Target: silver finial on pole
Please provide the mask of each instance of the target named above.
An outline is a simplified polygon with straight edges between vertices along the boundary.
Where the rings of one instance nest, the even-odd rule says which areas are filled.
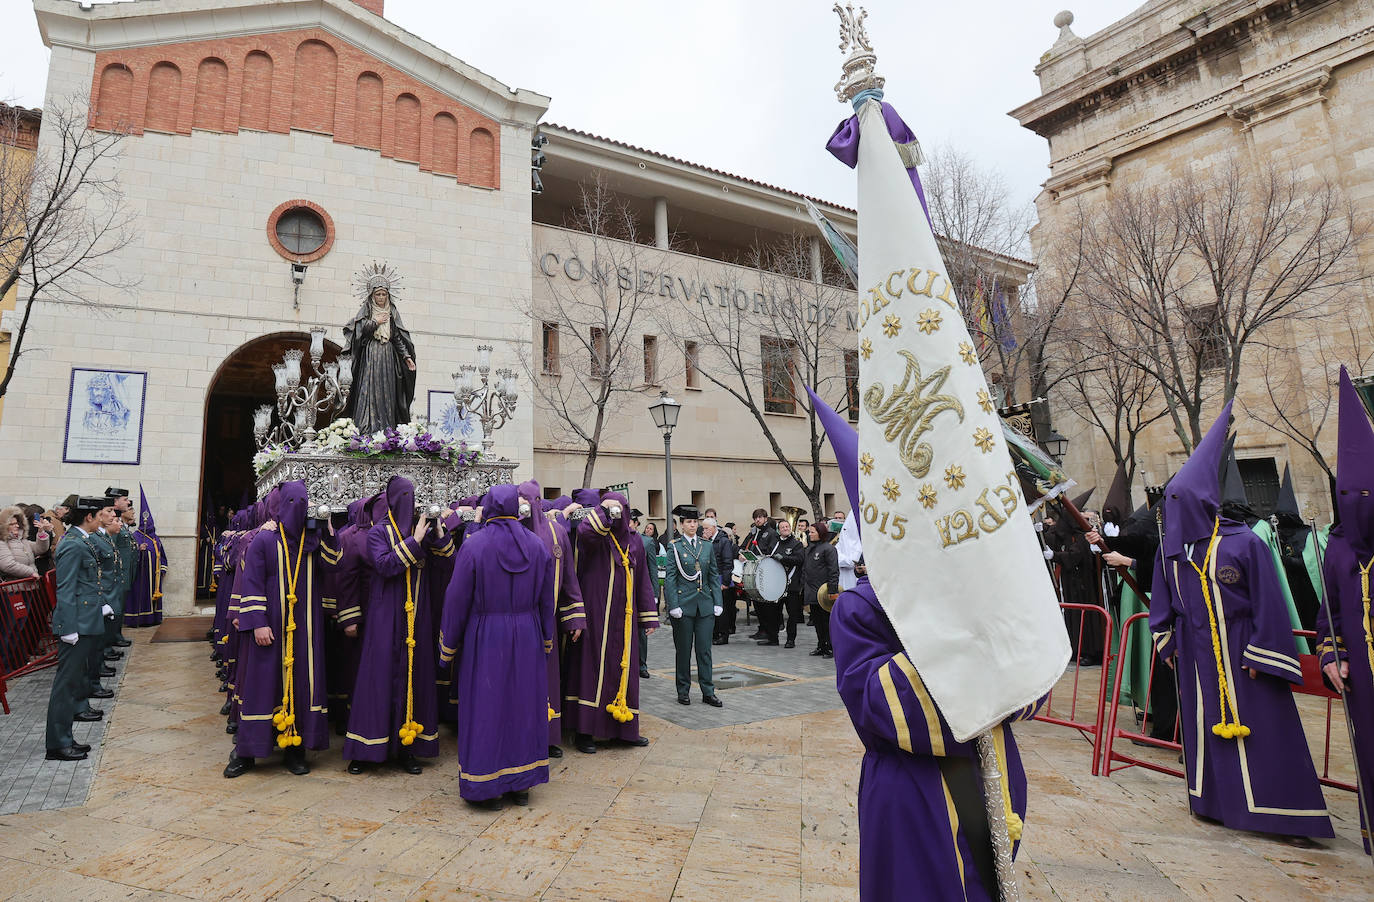
[[[845,103],[853,103],[856,97],[866,91],[875,92],[878,99],[886,80],[876,74],[876,57],[866,32],[864,22],[867,16],[867,10],[861,6],[856,16],[852,3],[841,4],[837,1],[833,8],[840,19],[840,51],[849,51],[849,55],[843,64],[844,75],[835,87],[837,99]]]

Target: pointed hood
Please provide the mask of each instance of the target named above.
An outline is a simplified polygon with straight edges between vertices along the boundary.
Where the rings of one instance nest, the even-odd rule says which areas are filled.
[[[835,453],[836,458],[849,500],[850,508],[854,513],[853,519],[857,520],[859,514],[858,433],[848,421],[837,413],[808,387],[807,392]]]
[[[415,528],[415,491],[413,482],[404,476],[393,476],[387,484],[383,508],[374,519],[385,523],[388,512],[403,536],[409,535]]]
[[[1346,370],[1343,366],[1340,375],[1339,420],[1337,450],[1336,499],[1342,531],[1351,544],[1362,557],[1368,558],[1374,551],[1374,434],[1364,405],[1353,385]]]
[[[1070,500],[1073,506],[1081,512],[1085,509],[1088,503],[1095,492],[1095,487],[1092,487]]]
[[[1221,499],[1223,504],[1230,503],[1249,506],[1249,501],[1235,455],[1232,453],[1228,458],[1225,465]]]
[[[528,513],[519,519],[530,530],[534,530],[538,519],[542,518],[542,488],[536,480],[528,480],[521,483],[517,488],[520,501],[525,502],[528,506]]]
[[[153,515],[149,507],[144,490],[140,482],[139,488],[140,508],[139,530],[152,537],[156,535],[156,530]]]
[[[536,561],[527,542],[537,541],[517,518],[521,495],[515,485],[503,484],[493,487],[486,495],[483,506],[483,547],[504,571],[511,574],[522,573],[530,569]]]
[[[1301,519],[1300,512],[1294,489],[1289,465],[1285,464],[1280,487],[1275,506],[1275,513],[1282,514],[1289,514],[1296,518]]]
[[[631,506],[626,496],[618,492],[606,492],[601,495],[601,500],[611,500],[619,504],[621,511],[621,517],[612,519],[607,512],[603,509],[600,514],[603,521],[609,524],[612,533],[620,543],[622,547],[628,547],[629,539],[633,536],[629,525]]]
[[[1115,523],[1119,525],[1125,522],[1131,510],[1129,495],[1127,489],[1127,479],[1125,462],[1119,462],[1112,482],[1102,506],[1102,515],[1104,520]]]
[[[580,488],[574,490],[571,497],[572,502],[579,504],[585,507],[591,507],[597,505],[602,499],[602,495],[600,489],[588,488]]]
[[[1227,442],[1233,401],[1227,403],[1214,423],[1187,461],[1167,485],[1164,495],[1164,531],[1163,550],[1166,557],[1177,557],[1183,555],[1184,545],[1206,540],[1210,537],[1220,509],[1220,486],[1218,476]]]
[[[295,539],[300,537],[305,528],[309,508],[308,491],[304,481],[291,481],[281,485],[278,497],[278,512],[276,517],[279,527],[288,538]]]

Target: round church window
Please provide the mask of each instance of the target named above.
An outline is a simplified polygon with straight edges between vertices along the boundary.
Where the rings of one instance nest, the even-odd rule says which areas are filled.
[[[282,204],[270,215],[267,229],[269,241],[279,254],[290,261],[308,263],[319,259],[327,253],[333,243],[334,231],[332,220],[322,207],[308,201],[297,199]]]

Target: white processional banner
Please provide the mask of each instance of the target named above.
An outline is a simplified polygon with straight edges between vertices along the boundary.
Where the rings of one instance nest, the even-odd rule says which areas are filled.
[[[860,372],[859,474],[864,553],[874,589],[909,656],[957,739],[967,741],[1048,692],[1065,670],[1070,653],[1066,629],[1002,433],[999,416],[933,234],[876,101],[869,100],[858,111],[861,134],[858,157]]]

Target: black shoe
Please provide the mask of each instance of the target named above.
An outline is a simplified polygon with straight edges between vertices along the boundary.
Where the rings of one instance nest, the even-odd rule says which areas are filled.
[[[830,648],[827,648],[822,652],[821,657],[829,659],[834,657],[833,652]]]
[[[217,691],[221,693],[225,693],[229,691],[229,688],[226,681],[222,681]]]
[[[778,646],[780,641],[776,638],[764,638],[757,641],[756,644],[760,646]]]
[[[121,636],[115,640],[112,644],[118,647],[128,647],[132,645],[132,641]]]
[[[124,657],[124,653],[113,649],[109,649],[104,652],[103,657],[105,661],[115,661],[120,660]]]
[[[238,730],[238,721],[229,721],[226,725],[225,732],[230,735],[235,735]]]
[[[808,654],[811,656],[822,656],[825,654],[825,650],[823,646],[817,646],[814,650]]]
[[[367,769],[367,763],[359,760],[354,760],[349,762],[346,769],[348,774],[355,775],[359,775],[364,773]]]
[[[525,790],[511,792],[510,794],[511,798],[514,803],[519,806],[529,806],[529,792]]]
[[[709,706],[719,708],[723,707],[723,702],[715,695],[703,696],[703,702]]]
[[[593,739],[589,734],[575,734],[575,747],[580,753],[589,754],[594,754],[598,751]]]
[[[88,744],[74,742],[71,748],[84,754],[88,754],[91,750],[92,747]]]
[[[789,639],[785,642],[783,647],[790,649],[795,648],[795,639]]]
[[[560,759],[564,757],[564,753],[561,747],[557,745],[550,745],[548,748],[548,757],[552,759]]]
[[[645,667],[641,667],[639,673],[640,679],[647,679],[651,678],[650,671]]]
[[[97,722],[103,719],[104,712],[96,709],[89,710],[78,713],[74,716],[74,720],[80,722]]]
[[[232,711],[232,704],[231,700],[227,699],[218,711],[221,716],[226,716]]]
[[[717,637],[712,640],[712,646],[722,646],[728,644],[728,637]]]
[[[748,636],[749,639],[754,640],[764,639],[768,637],[760,630]]]
[[[501,811],[504,807],[504,803],[502,798],[498,796],[494,798],[481,800],[464,800],[471,806],[480,809],[490,811]]]
[[[102,666],[100,669],[100,676],[106,678],[115,676],[117,673],[116,669],[110,666]]]
[[[689,697],[685,696],[679,696],[677,699],[678,703],[682,705],[690,705],[691,701]]]
[[[414,755],[407,755],[399,760],[398,766],[407,773],[413,775],[420,775],[423,771],[423,767]]]
[[[634,747],[646,747],[650,745],[650,740],[645,737],[641,737],[632,740],[628,739],[616,739],[617,743],[622,745]]]
[[[223,772],[223,776],[230,779],[238,777],[255,767],[255,759],[250,757],[240,757],[232,755],[226,767]]]
[[[48,749],[45,756],[46,760],[61,761],[78,761],[88,758],[85,752],[79,751],[74,747],[70,746],[65,748],[55,749]]]
[[[300,748],[292,748],[285,752],[283,758],[283,763],[286,769],[291,773],[298,776],[310,773],[310,768],[305,758],[304,750]]]

